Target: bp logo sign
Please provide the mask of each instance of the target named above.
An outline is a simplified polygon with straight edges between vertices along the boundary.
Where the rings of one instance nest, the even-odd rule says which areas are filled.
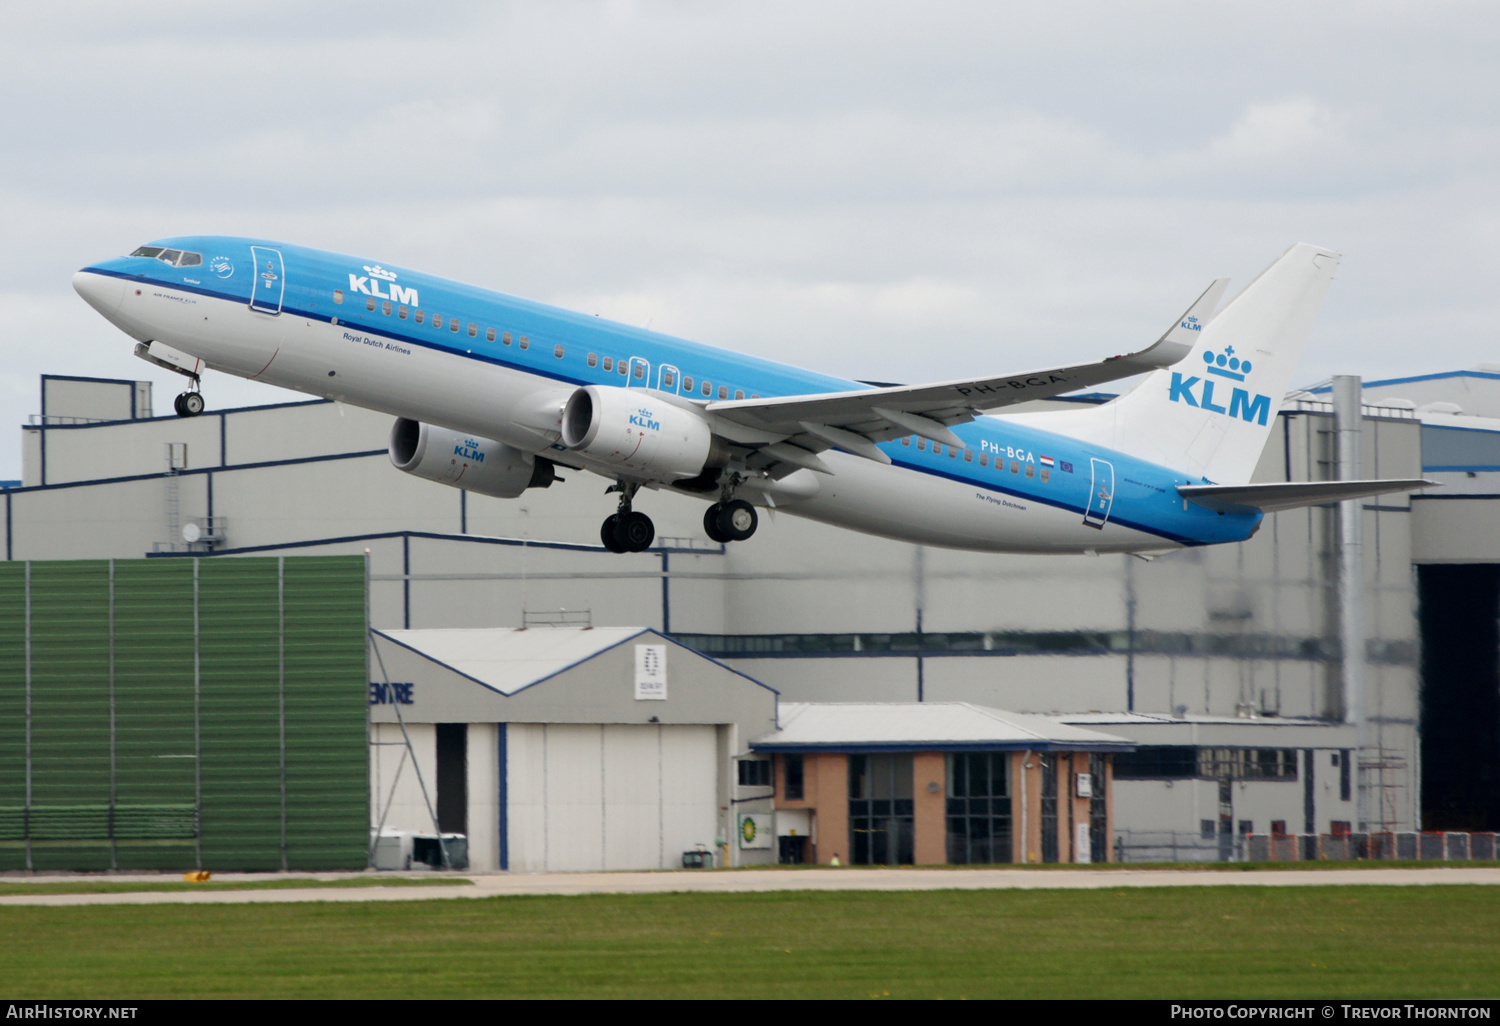
[[[772,817],[768,814],[740,813],[739,818],[739,845],[741,849],[766,849],[771,847],[774,834]]]

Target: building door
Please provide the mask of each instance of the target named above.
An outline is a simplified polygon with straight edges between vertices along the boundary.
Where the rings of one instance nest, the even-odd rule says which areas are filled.
[[[1041,824],[1041,854],[1043,863],[1059,863],[1058,775],[1059,769],[1057,756],[1051,752],[1040,756],[1041,772]]]
[[[850,826],[849,863],[857,865],[893,865],[914,863],[913,757],[909,754],[850,754],[849,759],[849,806]]]
[[[252,265],[254,270],[252,294],[250,304],[252,310],[273,315],[281,313],[285,284],[282,254],[277,250],[261,247],[251,247]]]
[[[947,818],[947,861],[956,865],[1012,862],[1011,805],[1008,775],[1009,753],[1002,752],[951,753],[948,757]]]
[[[1090,849],[1093,862],[1108,862],[1107,805],[1106,787],[1107,783],[1105,757],[1099,753],[1089,753],[1089,768],[1091,787],[1091,794],[1089,804],[1089,831]]]
[[[1233,780],[1228,775],[1218,780],[1219,816],[1218,843],[1218,856],[1220,861],[1229,861],[1233,859],[1235,843],[1233,809]]]
[[[783,864],[790,864],[798,865],[806,863],[807,836],[779,836],[778,841],[778,863]]]
[[[1109,517],[1115,488],[1113,467],[1110,462],[1092,457],[1091,462],[1091,484],[1088,507],[1083,520],[1085,525],[1099,529],[1103,528]]]

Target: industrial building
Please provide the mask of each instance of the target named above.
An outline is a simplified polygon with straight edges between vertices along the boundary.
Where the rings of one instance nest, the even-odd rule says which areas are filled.
[[[391,418],[324,400],[209,412],[198,418],[155,417],[145,383],[45,377],[40,412],[23,430],[24,482],[3,492],[7,560],[279,556],[368,554],[369,619],[386,646],[436,630],[651,630],[676,652],[778,692],[783,712],[798,703],[956,704],[1054,718],[1134,747],[1114,754],[1116,802],[1109,846],[1129,858],[1167,846],[1186,857],[1218,858],[1231,835],[1352,830],[1493,829],[1500,772],[1500,643],[1500,369],[1488,368],[1365,384],[1358,415],[1336,415],[1332,382],[1289,397],[1254,479],[1305,480],[1339,477],[1339,436],[1357,441],[1360,477],[1430,477],[1443,487],[1362,503],[1352,530],[1333,507],[1272,514],[1247,543],[1173,552],[1149,561],[1127,556],[1012,556],[949,551],[881,540],[771,512],[751,541],[723,547],[702,535],[702,501],[663,489],[637,497],[659,528],[650,551],[616,556],[599,546],[598,521],[614,505],[602,479],[575,473],[514,500],[489,499],[400,474],[386,454]],[[722,710],[696,724],[719,735],[742,721]],[[748,756],[757,734],[740,725],[730,757]],[[490,719],[411,721],[436,740],[444,722],[500,723]],[[717,765],[727,774],[725,741],[715,740]],[[1341,564],[1361,569],[1340,587]],[[715,838],[738,826],[722,817]]]

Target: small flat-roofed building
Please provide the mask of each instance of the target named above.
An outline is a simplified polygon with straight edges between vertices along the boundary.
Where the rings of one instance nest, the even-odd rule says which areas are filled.
[[[751,742],[751,750],[773,756],[779,861],[855,864],[910,864],[1107,861],[1111,858],[1111,756],[1133,748],[1126,739],[1041,716],[1013,713],[963,702],[926,703],[783,703],[780,728]]]
[[[541,628],[373,630],[370,686],[372,827],[432,835],[435,818],[444,834],[464,834],[471,868],[539,871],[680,868],[684,852],[704,848],[718,865],[737,809],[769,814],[770,788],[740,787],[736,763],[746,740],[775,728],[776,691],[647,628]],[[733,862],[770,861],[770,851],[735,851]]]

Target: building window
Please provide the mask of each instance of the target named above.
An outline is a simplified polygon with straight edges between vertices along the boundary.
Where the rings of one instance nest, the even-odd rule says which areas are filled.
[[[1285,820],[1273,820],[1271,823],[1271,833],[1276,836],[1285,836],[1287,832]]]
[[[334,304],[342,304],[344,300],[343,290],[339,289],[335,289],[333,295]]]
[[[950,753],[947,770],[947,861],[956,864],[1008,863],[1012,861],[1011,808],[1008,770],[1010,755],[1002,752]]]
[[[1102,753],[1089,753],[1089,771],[1092,786],[1089,801],[1089,829],[1091,862],[1101,863],[1108,861],[1110,839],[1108,829],[1107,789],[1109,781],[1106,759]]]
[[[740,786],[751,787],[767,787],[772,786],[772,764],[769,760],[759,759],[739,759],[738,764],[738,782]]]
[[[912,755],[903,754],[852,754],[848,755],[849,773],[849,813],[850,821],[849,865],[887,865],[910,864],[914,863],[914,820]]]
[[[1200,838],[1204,840],[1211,840],[1215,839],[1217,825],[1215,820],[1209,819],[1200,819]]]
[[[598,356],[594,353],[588,353],[586,359],[587,365],[591,368],[598,366]]]
[[[803,756],[799,754],[790,754],[782,756],[783,783],[783,798],[790,801],[801,801],[804,797],[804,769]]]
[[[1041,861],[1045,864],[1054,864],[1060,862],[1059,835],[1059,772],[1061,768],[1057,754],[1048,752],[1040,755],[1040,799]]]
[[[496,329],[492,328],[486,328],[486,340],[493,343],[496,339]]]

